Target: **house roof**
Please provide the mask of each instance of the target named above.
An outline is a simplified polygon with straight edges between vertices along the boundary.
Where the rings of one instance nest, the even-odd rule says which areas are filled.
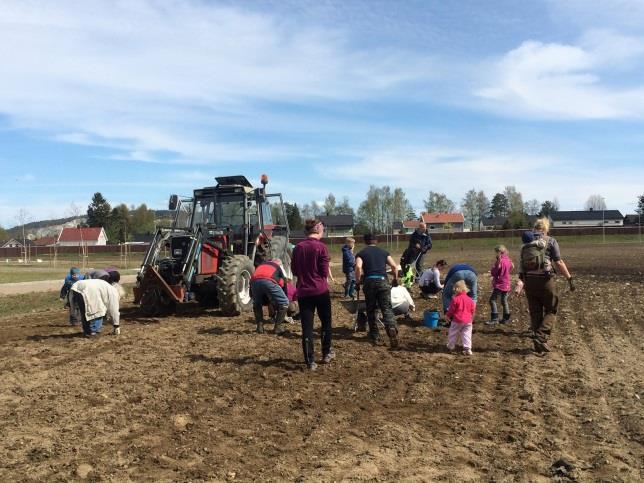
[[[101,227],[90,227],[88,228],[63,228],[58,239],[58,242],[83,241],[98,241],[99,238],[104,229]]]
[[[403,227],[403,223],[400,221],[394,221],[392,224],[392,228],[395,230],[401,230]]]
[[[26,239],[24,244],[22,240],[20,240],[16,238],[12,238],[0,243],[0,247],[5,247],[10,244],[14,245],[18,245],[21,247],[25,246],[25,245],[29,246],[33,246],[33,241],[29,239]]]
[[[464,223],[464,217],[462,213],[422,213],[421,216],[423,222],[428,223]]]
[[[414,228],[414,229],[418,227],[420,222],[419,220],[406,220],[402,222],[403,227],[406,228]]]
[[[593,211],[558,211],[550,214],[550,218],[554,221],[572,221],[579,220],[583,221],[598,220],[604,219],[605,220],[623,220],[623,216],[619,210],[597,210]]]
[[[483,226],[503,226],[508,218],[504,216],[493,216],[495,217],[490,217],[484,218],[482,222]]]
[[[642,221],[642,217],[640,215],[636,214],[628,214],[624,216],[624,223],[627,224],[637,225]]]
[[[326,226],[331,227],[345,226],[349,226],[354,227],[354,222],[353,215],[333,215],[329,216],[319,216],[320,221]]]
[[[33,242],[35,246],[47,246],[54,245],[57,241],[57,237],[53,236],[48,236],[50,237],[44,237],[34,240]]]

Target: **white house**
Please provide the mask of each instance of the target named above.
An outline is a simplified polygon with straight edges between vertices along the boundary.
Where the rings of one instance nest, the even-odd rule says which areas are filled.
[[[551,225],[556,228],[569,227],[580,227],[609,226],[623,226],[624,217],[619,210],[591,210],[585,211],[558,211],[550,214]]]
[[[107,237],[103,227],[91,227],[89,228],[63,228],[58,238],[57,245],[60,246],[79,246],[83,245],[88,246],[103,246],[107,244]]]

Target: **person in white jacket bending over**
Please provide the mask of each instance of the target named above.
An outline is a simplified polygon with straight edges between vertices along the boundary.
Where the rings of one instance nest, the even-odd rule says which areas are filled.
[[[112,334],[116,335],[120,334],[120,321],[119,302],[121,295],[120,287],[116,284],[111,284],[103,279],[90,279],[88,280],[82,280],[74,284],[71,289],[71,304],[77,304],[81,318],[83,332],[86,337],[97,336],[100,332],[102,325],[103,319],[106,315],[110,317],[112,321],[113,329]]]
[[[403,286],[398,284],[397,280],[392,281],[391,296],[391,302],[394,315],[405,315],[406,317],[410,317],[409,311],[415,311],[415,304],[408,290]]]

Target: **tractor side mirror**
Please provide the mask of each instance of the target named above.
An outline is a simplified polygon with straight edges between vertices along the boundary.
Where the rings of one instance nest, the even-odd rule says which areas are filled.
[[[171,195],[169,200],[168,207],[169,210],[172,211],[176,210],[178,203],[178,195],[174,194],[172,195]]]

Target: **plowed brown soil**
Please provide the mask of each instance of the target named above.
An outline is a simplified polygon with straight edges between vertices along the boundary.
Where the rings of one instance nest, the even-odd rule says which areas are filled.
[[[513,322],[509,326],[487,327],[489,279],[481,275],[481,295],[474,333],[474,354],[471,358],[445,353],[446,329],[432,331],[419,325],[423,310],[433,303],[419,299],[415,323],[401,322],[401,350],[370,346],[363,335],[352,333],[352,318],[340,305],[340,286],[334,286],[334,343],[338,359],[314,373],[303,371],[298,325],[291,325],[291,336],[256,335],[249,315],[224,319],[215,311],[203,311],[192,305],[182,307],[178,315],[160,319],[143,319],[129,303],[123,309],[122,336],[85,340],[69,327],[65,310],[0,318],[0,481],[64,481],[85,479],[100,481],[200,481],[207,480],[338,481],[343,480],[442,481],[641,481],[644,469],[643,356],[644,247],[631,245],[626,247],[604,246],[562,250],[577,280],[577,292],[569,293],[563,281],[560,314],[550,354],[541,358],[531,353],[525,299],[512,297]],[[482,271],[488,270],[493,257],[489,251],[431,253],[431,258],[446,256],[471,262]],[[562,457],[575,467],[567,470],[553,463]]]

